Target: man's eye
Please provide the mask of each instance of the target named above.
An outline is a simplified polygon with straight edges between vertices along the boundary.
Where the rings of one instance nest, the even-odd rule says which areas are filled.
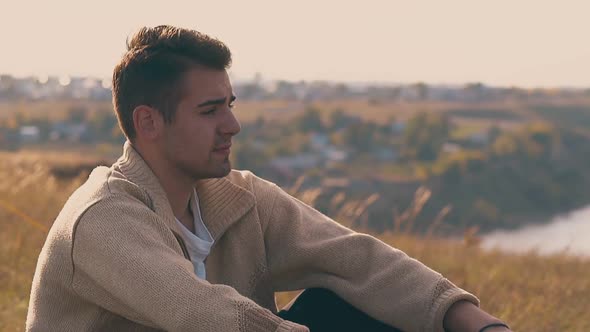
[[[228,106],[230,107],[228,108],[233,108],[235,105],[236,104],[232,101],[233,102],[230,102]]]
[[[213,114],[216,110],[216,108],[213,108],[209,110],[202,113],[203,114],[208,115]]]

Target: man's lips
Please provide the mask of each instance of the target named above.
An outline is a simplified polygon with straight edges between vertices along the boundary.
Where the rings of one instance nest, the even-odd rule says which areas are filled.
[[[215,152],[224,153],[228,153],[230,151],[231,145],[232,144],[226,144],[215,148],[213,151]]]

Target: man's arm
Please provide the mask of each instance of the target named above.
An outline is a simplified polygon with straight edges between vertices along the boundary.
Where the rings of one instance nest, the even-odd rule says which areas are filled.
[[[292,290],[314,287],[322,287],[332,290],[345,300],[373,317],[405,331],[443,331],[443,318],[449,307],[457,301],[465,300],[478,304],[477,298],[457,287],[438,273],[400,251],[369,235],[354,232],[340,225],[312,208],[290,196],[279,188],[265,181],[259,179],[254,182],[259,212],[265,237],[268,264],[273,286],[276,291]]]
[[[74,265],[73,288],[79,296],[100,306],[111,312],[141,324],[170,331],[308,331],[305,327],[283,320],[226,285],[213,285],[195,276],[191,262],[173,250],[176,239],[164,223],[145,206],[126,197],[112,197],[91,207],[78,222],[74,235],[74,243],[72,253]]]

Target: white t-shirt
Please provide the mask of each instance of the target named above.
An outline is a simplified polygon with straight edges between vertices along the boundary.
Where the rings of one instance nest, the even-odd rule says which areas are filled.
[[[206,274],[204,261],[209,254],[214,241],[211,235],[204,224],[201,216],[197,194],[195,190],[190,201],[190,207],[194,217],[194,221],[195,235],[176,218],[176,221],[182,234],[180,234],[184,240],[197,276],[202,279],[206,279]]]

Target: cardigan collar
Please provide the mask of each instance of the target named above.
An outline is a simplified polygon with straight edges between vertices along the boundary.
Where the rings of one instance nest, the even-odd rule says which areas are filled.
[[[255,205],[255,197],[251,192],[226,178],[220,178],[200,180],[195,184],[203,222],[216,242],[228,228],[242,217]],[[126,141],[123,150],[123,154],[115,164],[128,179],[146,191],[151,201],[151,209],[163,219],[171,229],[179,233],[178,226],[167,196],[158,179],[149,166],[128,140]]]

